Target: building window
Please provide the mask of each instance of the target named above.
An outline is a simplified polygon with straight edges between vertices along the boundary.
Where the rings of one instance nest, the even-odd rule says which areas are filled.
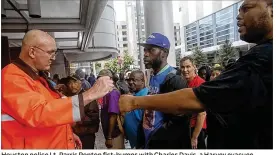
[[[127,38],[125,37],[123,37],[123,41],[127,41]]]
[[[127,33],[128,32],[124,31],[123,30],[122,35],[127,35]]]
[[[190,29],[194,27],[196,27],[197,23],[195,22],[193,23],[192,23],[186,26],[186,30]]]
[[[233,10],[233,6],[229,6],[229,7],[222,10],[216,13],[216,17],[219,16],[220,16],[229,12],[232,12]]]
[[[127,44],[123,44],[123,47],[127,47]]]
[[[216,33],[217,37],[225,35],[229,35],[229,34],[234,32],[233,28],[229,29],[227,29]]]
[[[126,25],[122,25],[122,29],[126,29]]]

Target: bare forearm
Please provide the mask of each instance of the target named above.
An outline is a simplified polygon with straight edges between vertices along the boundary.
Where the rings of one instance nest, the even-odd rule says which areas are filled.
[[[83,98],[84,106],[85,106],[95,100],[98,99],[97,94],[97,92],[85,91],[87,92],[85,92],[82,94]]]
[[[193,90],[190,88],[180,90],[169,93],[157,95],[140,97],[136,97],[134,100],[135,109],[144,109],[161,111],[161,112],[177,114],[183,113],[191,111],[195,112],[199,112],[204,111],[204,106],[199,101],[194,94]]]
[[[204,121],[206,117],[206,112],[202,112],[198,114],[197,117],[195,128],[193,133],[192,134],[192,138],[197,138],[199,135],[202,129],[204,122]]]
[[[108,134],[108,138],[112,138],[112,133],[114,129],[117,119],[117,114],[112,113],[111,112],[109,121]]]

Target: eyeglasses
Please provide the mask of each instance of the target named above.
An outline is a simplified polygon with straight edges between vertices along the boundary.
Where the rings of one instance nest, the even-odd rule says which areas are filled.
[[[57,51],[46,51],[38,47],[34,46],[31,47],[36,48],[50,55],[50,58],[55,58],[55,57],[57,53]]]

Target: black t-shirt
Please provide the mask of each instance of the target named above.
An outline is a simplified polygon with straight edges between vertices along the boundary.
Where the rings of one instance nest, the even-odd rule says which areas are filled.
[[[194,92],[198,99],[206,106],[207,112],[208,148],[233,149],[272,149],[273,131],[272,127],[273,127],[272,84],[273,75],[272,70],[273,62],[272,60],[273,44],[271,39],[270,41],[257,45],[249,50],[247,54],[239,59],[236,63],[226,70],[219,76],[215,80],[204,83],[199,87],[193,89]]]

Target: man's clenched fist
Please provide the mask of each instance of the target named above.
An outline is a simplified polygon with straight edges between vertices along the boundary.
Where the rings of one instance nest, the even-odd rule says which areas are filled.
[[[131,95],[123,95],[120,97],[119,104],[120,112],[123,113],[128,112],[134,110],[135,110],[135,106],[134,99],[135,97]]]
[[[85,92],[84,91],[84,95],[85,97],[83,98],[89,97],[87,98],[89,98],[89,102],[93,101],[94,100],[98,99],[104,96],[108,93],[114,89],[113,81],[110,77],[106,76],[103,76],[96,80],[96,81],[92,88],[91,88]]]

